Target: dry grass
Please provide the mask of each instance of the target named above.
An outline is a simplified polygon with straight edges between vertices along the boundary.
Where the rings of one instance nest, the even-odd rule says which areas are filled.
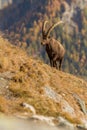
[[[2,96],[0,96],[0,112],[4,113],[8,113],[9,110],[8,109],[9,102]]]
[[[0,72],[3,73],[7,71],[9,71],[13,73],[13,77],[9,80],[9,85],[8,89],[11,94],[10,93],[9,97],[5,95],[1,95],[0,100],[0,112],[6,113],[9,114],[22,113],[27,112],[28,116],[32,114],[31,113],[30,110],[25,108],[22,106],[20,105],[24,102],[25,102],[32,105],[36,109],[36,113],[39,114],[51,116],[55,116],[56,117],[60,115],[63,116],[72,122],[76,122],[79,123],[80,121],[79,117],[80,118],[86,117],[82,112],[80,107],[77,102],[73,96],[74,93],[76,93],[81,99],[85,101],[86,107],[87,109],[87,83],[83,80],[67,73],[61,72],[48,66],[48,65],[43,64],[41,61],[35,60],[27,56],[26,52],[25,52],[19,48],[16,47],[10,44],[9,43],[8,41],[3,39],[4,38],[0,38]],[[57,103],[53,100],[46,96],[44,91],[44,87],[47,86],[47,85],[57,93],[61,95],[69,104],[75,111],[76,117],[77,118],[73,117],[67,113],[62,112],[61,108],[61,104]]]

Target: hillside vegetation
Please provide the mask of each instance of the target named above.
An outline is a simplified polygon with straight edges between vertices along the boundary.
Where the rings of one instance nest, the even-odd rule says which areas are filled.
[[[65,48],[66,49],[66,53],[63,66],[64,71],[69,72],[76,75],[80,75],[86,78],[87,74],[87,35],[86,37],[87,31],[87,10],[86,1],[78,0],[72,1],[74,0],[61,0],[63,1],[57,0],[38,0],[31,1],[27,0],[24,0],[26,1],[22,1],[18,4],[14,4],[17,3],[13,1],[13,5],[10,6],[0,11],[0,26],[1,30],[5,32],[5,36],[14,44],[23,48],[25,48],[29,55],[43,59],[45,62],[49,64],[49,61],[45,51],[41,45],[40,43],[41,41],[41,33],[42,23],[44,20],[48,20],[50,25],[60,20],[61,18],[65,23],[65,24],[58,27],[53,31],[51,35],[61,42]]]
[[[9,41],[0,37],[0,113],[3,113],[7,115],[24,116],[30,117],[34,114],[48,116],[58,118],[56,117],[61,116],[67,119],[71,122],[79,124],[79,123],[83,123],[84,124],[87,119],[87,110],[87,82],[86,82],[82,79],[76,77],[67,73],[60,71],[59,71],[54,68],[52,68],[41,61],[37,59],[37,60],[33,59],[33,58],[28,56],[25,51],[21,50],[20,48],[16,47],[8,42]],[[32,106],[35,110],[35,113],[32,112],[30,108],[24,107],[24,104],[28,104]]]

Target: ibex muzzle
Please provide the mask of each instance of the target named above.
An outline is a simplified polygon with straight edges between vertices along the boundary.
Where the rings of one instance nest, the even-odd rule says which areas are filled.
[[[59,70],[60,68],[61,70],[62,61],[65,53],[65,49],[64,48],[60,43],[61,42],[59,42],[53,38],[49,36],[51,31],[58,25],[64,22],[62,21],[60,21],[54,24],[46,31],[46,25],[48,22],[49,21],[44,21],[42,27],[42,39],[41,44],[46,46],[46,51],[50,60],[50,63],[52,67],[54,67],[58,68],[57,66],[57,62],[59,62]]]

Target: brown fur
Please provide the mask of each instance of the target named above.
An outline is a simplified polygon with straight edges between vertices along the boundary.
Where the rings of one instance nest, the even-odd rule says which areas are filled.
[[[65,49],[64,48],[60,43],[61,42],[59,42],[53,38],[48,37],[45,33],[43,36],[43,38],[41,44],[46,46],[46,51],[50,60],[50,63],[52,67],[60,68],[58,69],[60,70],[61,69],[62,61],[65,53]],[[59,67],[57,66],[57,62],[59,62]]]

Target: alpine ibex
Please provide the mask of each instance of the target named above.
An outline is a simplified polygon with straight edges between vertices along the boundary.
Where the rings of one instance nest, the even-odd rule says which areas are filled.
[[[61,70],[62,61],[65,53],[65,49],[64,48],[61,44],[60,42],[53,38],[49,36],[51,31],[58,25],[64,22],[60,21],[54,24],[46,31],[46,23],[49,21],[44,21],[42,27],[42,39],[41,44],[46,46],[46,51],[50,60],[50,63],[52,67],[54,67],[58,68],[57,66],[57,62],[59,62],[59,66],[59,70]]]

